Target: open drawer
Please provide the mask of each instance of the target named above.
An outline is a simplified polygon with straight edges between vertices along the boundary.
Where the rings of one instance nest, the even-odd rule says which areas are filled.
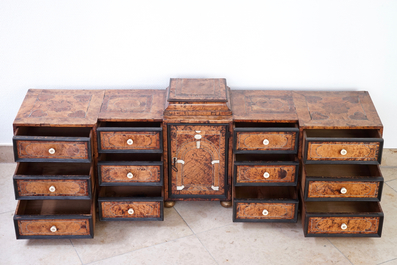
[[[99,219],[105,221],[118,221],[122,220],[131,221],[163,221],[164,217],[163,210],[163,204],[162,187],[153,186],[155,187],[129,186],[107,186],[105,187],[101,187],[98,199],[99,207]]]
[[[381,237],[384,216],[380,204],[377,202],[304,202],[302,209],[302,220],[305,236],[311,237],[328,236],[336,236],[377,237]]]
[[[296,222],[297,220],[298,203],[299,203],[295,187],[263,187],[258,186],[254,187],[235,187],[235,193],[233,203],[233,222]]]
[[[19,201],[14,217],[14,222],[17,239],[33,239],[66,238],[93,238],[94,234],[95,218],[95,199],[91,200],[75,200],[71,201],[65,200],[23,200]]]

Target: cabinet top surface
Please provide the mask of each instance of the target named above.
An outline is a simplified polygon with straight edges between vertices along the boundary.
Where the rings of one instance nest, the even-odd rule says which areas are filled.
[[[203,102],[207,101],[214,102],[227,102],[228,100],[227,94],[226,79],[171,79],[170,82],[168,100],[170,102]]]
[[[300,91],[298,92],[293,92],[293,99],[299,119],[299,123],[301,127],[310,128],[350,128],[354,127],[358,128],[363,127],[370,127],[379,128],[383,126],[371,99],[367,91],[362,91],[308,91]]]
[[[96,124],[104,93],[104,90],[55,90],[33,89],[29,89],[14,121],[14,126],[40,126],[44,125],[53,126],[92,126]]]
[[[137,120],[158,121],[162,121],[165,102],[166,90],[155,90],[133,89],[130,90],[106,90],[104,98],[99,115],[99,120],[113,121],[124,120]]]

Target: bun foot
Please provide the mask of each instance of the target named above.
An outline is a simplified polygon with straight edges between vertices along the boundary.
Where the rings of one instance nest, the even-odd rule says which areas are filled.
[[[174,206],[176,202],[174,201],[165,201],[164,203],[164,207],[169,208],[173,207]]]
[[[228,208],[232,207],[232,201],[220,201],[221,206],[226,207],[224,208]]]

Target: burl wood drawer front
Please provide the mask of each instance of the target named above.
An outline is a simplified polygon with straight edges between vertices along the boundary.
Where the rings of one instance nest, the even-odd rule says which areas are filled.
[[[83,138],[75,139],[72,137],[32,137],[14,136],[13,140],[14,142],[14,154],[16,162],[33,161],[39,162],[50,161],[75,162],[91,162],[91,151],[90,138]]]
[[[296,153],[298,145],[298,129],[292,128],[288,128],[292,131],[250,131],[250,129],[236,128],[235,131],[235,142],[234,149],[235,153],[255,152],[282,153]]]
[[[161,153],[163,148],[162,145],[162,128],[109,128],[103,127],[105,128],[98,128],[98,132],[99,141],[98,139],[99,152],[105,153],[126,152],[146,152]]]
[[[272,164],[266,165],[241,165],[236,162],[235,169],[235,186],[252,185],[296,185],[297,181],[298,164],[284,165],[276,165]]]
[[[163,205],[162,201],[100,201],[100,219],[103,220],[163,220]]]
[[[235,208],[234,221],[256,221],[260,222],[267,221],[275,221],[295,222],[297,218],[297,203],[290,203],[256,202],[235,202]]]
[[[17,238],[48,238],[59,237],[66,238],[81,237],[86,238],[91,237],[91,220],[89,219],[27,219],[25,220],[18,220],[14,223],[17,227]]]
[[[84,179],[14,179],[14,185],[16,185],[16,199],[78,199],[91,198],[91,182],[89,178]]]
[[[139,164],[133,162],[126,164],[122,164],[115,162],[99,162],[98,167],[100,186],[115,185],[150,185],[161,186],[163,182],[163,166],[161,161],[158,162],[138,162]]]
[[[320,235],[324,234],[329,235],[350,235],[354,234],[361,235],[378,235],[381,219],[381,217],[309,217],[307,221],[307,235]]]

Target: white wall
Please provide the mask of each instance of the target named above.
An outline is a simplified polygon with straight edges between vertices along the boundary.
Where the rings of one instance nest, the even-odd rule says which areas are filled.
[[[141,1],[89,1],[75,0],[62,1],[0,0],[0,124],[0,144],[11,144],[12,122],[28,88],[166,88],[171,77],[226,77],[229,86],[235,89],[248,88],[287,89],[368,90],[373,100],[384,125],[385,148],[397,148],[397,126],[395,122],[397,93],[397,1],[367,0],[233,1]]]

